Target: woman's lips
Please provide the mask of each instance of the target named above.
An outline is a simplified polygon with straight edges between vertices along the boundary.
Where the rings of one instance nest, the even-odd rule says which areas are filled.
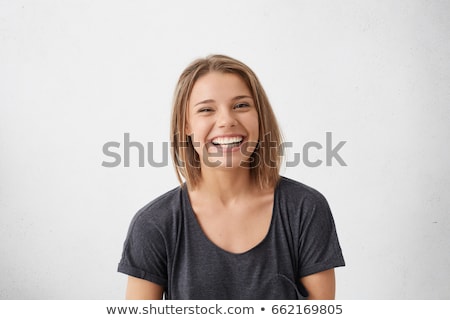
[[[208,153],[212,156],[220,156],[224,153],[237,151],[240,150],[241,145],[244,140],[244,137],[240,135],[234,136],[222,136],[216,137],[206,144]]]
[[[223,145],[221,146],[228,145],[232,145],[237,144],[239,145],[243,140],[243,136],[225,136],[223,137],[217,137],[211,140],[211,142],[215,145]]]

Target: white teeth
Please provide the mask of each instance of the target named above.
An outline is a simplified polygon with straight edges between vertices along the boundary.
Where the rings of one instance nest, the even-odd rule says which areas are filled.
[[[219,145],[230,144],[239,143],[241,142],[243,138],[241,136],[238,136],[234,137],[219,137],[212,140],[212,143],[215,144],[221,144]]]

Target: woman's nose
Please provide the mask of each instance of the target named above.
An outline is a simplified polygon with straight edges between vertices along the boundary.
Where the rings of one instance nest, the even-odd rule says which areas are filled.
[[[218,114],[218,116],[217,123],[219,127],[232,127],[236,125],[237,123],[235,116],[232,111],[228,110],[221,110]]]

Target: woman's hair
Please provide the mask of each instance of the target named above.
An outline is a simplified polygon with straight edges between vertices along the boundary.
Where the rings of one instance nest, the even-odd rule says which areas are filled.
[[[262,188],[275,186],[279,179],[279,173],[281,165],[282,145],[281,133],[271,106],[264,90],[256,75],[250,68],[240,61],[224,55],[212,55],[195,60],[184,70],[179,78],[174,94],[171,127],[171,135],[172,157],[179,181],[183,184],[183,176],[188,186],[194,188],[198,185],[201,177],[200,159],[193,146],[192,142],[186,132],[186,125],[189,99],[195,82],[201,77],[211,72],[233,73],[239,76],[244,80],[252,95],[258,115],[259,127],[258,144],[246,165],[249,169],[252,178],[257,185]]]

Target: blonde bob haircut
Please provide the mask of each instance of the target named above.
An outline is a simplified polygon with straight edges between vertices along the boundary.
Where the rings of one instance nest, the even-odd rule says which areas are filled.
[[[171,132],[172,159],[174,163],[178,180],[182,184],[184,178],[189,188],[195,189],[201,178],[201,169],[199,156],[195,150],[189,136],[186,133],[188,105],[192,89],[196,81],[204,75],[213,72],[231,73],[240,76],[249,88],[257,110],[259,125],[259,134],[258,143],[246,166],[250,169],[250,174],[256,185],[262,188],[275,186],[279,179],[279,173],[281,165],[282,145],[282,136],[275,116],[266,94],[256,75],[247,65],[233,58],[223,55],[210,55],[205,58],[195,60],[183,71],[179,78],[174,94],[172,111]]]

